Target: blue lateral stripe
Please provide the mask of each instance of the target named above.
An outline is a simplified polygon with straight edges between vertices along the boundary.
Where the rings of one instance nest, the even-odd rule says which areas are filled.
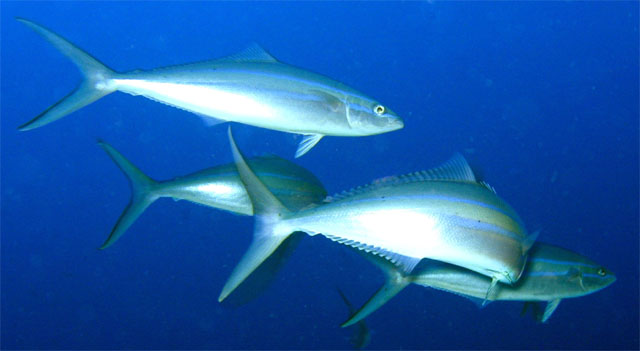
[[[575,266],[579,266],[591,268],[598,268],[601,266],[586,263],[576,262],[565,261],[555,260],[543,258],[530,258],[529,260],[533,262],[540,262],[554,264],[558,265]]]
[[[281,179],[299,181],[309,183],[304,179],[300,178],[283,174],[276,173],[262,172],[255,172],[255,174],[259,177],[263,176],[276,178]],[[221,177],[234,176],[238,177],[238,173],[233,171],[229,171],[231,172],[220,173],[215,176],[217,177]]]
[[[318,101],[320,102],[324,100],[320,95],[316,94],[306,94],[298,92],[283,90],[269,90],[271,95],[278,95],[290,98],[295,100],[310,101]],[[240,88],[246,91],[247,89],[247,83],[224,83],[222,84],[205,84],[208,85],[214,85],[217,87]],[[245,92],[242,93],[245,94]]]
[[[374,103],[376,102],[365,96],[355,93],[351,91],[347,91],[334,86],[323,84],[316,81],[312,81],[300,78],[295,76],[289,75],[283,75],[271,73],[266,72],[258,70],[237,69],[225,68],[215,69],[220,72],[252,74],[266,77],[290,81],[294,81],[319,88],[327,90],[335,91],[347,96],[354,96],[369,102]]]
[[[540,272],[528,272],[527,271],[526,276],[533,277],[550,277],[565,276],[569,274],[569,271],[561,272],[550,272],[542,271]],[[597,278],[606,278],[606,276],[601,276],[597,274],[587,273],[582,273],[583,278],[584,277]]]
[[[567,274],[569,272],[548,272],[543,271],[539,272],[529,272],[528,271],[527,276],[534,277],[556,276],[562,276]]]
[[[310,101],[315,101],[320,102],[327,101],[321,96],[313,93],[307,94],[292,91],[278,90],[270,90],[269,94],[278,96],[282,96],[293,100]],[[341,99],[341,103],[346,104],[351,111],[358,111],[369,114],[373,113],[372,108],[351,102],[345,101]],[[246,88],[246,84],[235,84],[225,83],[224,86],[243,88]]]
[[[474,219],[470,219],[454,215],[448,215],[447,218],[452,221],[454,225],[474,230],[476,230],[495,233],[504,236],[508,237],[518,242],[522,241],[522,236],[518,234],[493,224],[484,222],[480,222]]]
[[[295,189],[297,190],[289,189],[271,189],[272,193],[275,195],[284,195],[289,196],[294,195],[311,194],[315,194],[316,192],[311,190],[301,189]]]
[[[582,276],[584,277],[597,278],[601,278],[603,279],[608,277],[606,276],[602,276],[597,274],[589,273],[583,273]]]
[[[311,93],[307,94],[297,92],[281,90],[270,90],[269,94],[278,96],[282,96],[293,100],[322,102],[325,101],[320,95]],[[346,104],[351,111],[358,111],[369,114],[373,113],[372,108],[347,101],[340,99],[341,103]],[[217,84],[217,86],[235,87],[240,88],[246,89],[246,84],[238,83],[227,83],[223,84]]]
[[[474,200],[441,195],[401,195],[396,196],[388,196],[384,199],[395,200],[412,200],[416,199],[421,200],[421,199],[430,200],[442,200],[457,203],[461,203],[475,205],[498,212],[512,219],[517,222],[511,215],[502,209],[495,206],[478,201]],[[375,198],[369,198],[365,199],[353,200],[349,202],[355,203],[373,201],[378,201],[381,199]]]

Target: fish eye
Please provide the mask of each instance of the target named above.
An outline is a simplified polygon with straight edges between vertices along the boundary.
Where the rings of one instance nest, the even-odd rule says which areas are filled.
[[[597,274],[601,276],[605,276],[606,274],[606,272],[604,268],[600,268],[597,272]]]
[[[378,115],[383,115],[385,112],[385,107],[381,105],[376,105],[373,110]]]

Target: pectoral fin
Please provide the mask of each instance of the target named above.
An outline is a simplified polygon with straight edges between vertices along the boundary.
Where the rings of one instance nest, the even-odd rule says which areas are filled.
[[[493,277],[490,285],[488,289],[487,290],[484,300],[482,303],[482,306],[485,306],[489,301],[489,297],[490,297],[499,281],[500,280],[496,277]]]
[[[310,135],[305,135],[299,145],[294,158],[298,158],[302,156],[312,149],[312,148],[325,136],[321,134],[308,134]]]
[[[569,281],[573,282],[578,281],[578,282],[582,289],[586,291],[586,289],[583,284],[583,281],[582,274],[579,270],[574,267],[573,267],[568,270],[566,274],[566,275]]]

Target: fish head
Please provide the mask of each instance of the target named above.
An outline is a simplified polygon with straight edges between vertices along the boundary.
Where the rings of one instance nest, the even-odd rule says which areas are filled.
[[[568,278],[572,281],[578,282],[585,293],[591,293],[602,289],[610,285],[616,281],[616,277],[614,273],[602,266],[594,264],[594,265],[575,267],[571,269],[574,270],[573,274],[569,273],[570,277]]]
[[[367,99],[352,97],[348,102],[346,110],[346,114],[349,125],[352,131],[354,131],[359,135],[374,135],[389,132],[400,129],[404,127],[403,119],[390,109],[376,101]]]
[[[541,243],[536,243],[530,252],[529,262],[523,279],[534,281],[539,285],[545,285],[549,291],[553,291],[556,297],[575,297],[587,295],[603,289],[616,281],[616,276],[608,269],[586,257],[566,249],[552,245]]]

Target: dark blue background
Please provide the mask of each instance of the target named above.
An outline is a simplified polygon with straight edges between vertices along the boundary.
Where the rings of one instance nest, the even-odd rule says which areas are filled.
[[[267,293],[239,309],[216,302],[220,289],[249,242],[252,219],[187,203],[162,200],[151,206],[120,241],[105,252],[97,250],[129,199],[127,180],[94,142],[101,137],[112,144],[152,177],[165,179],[231,161],[225,126],[207,128],[193,115],[143,98],[116,93],[43,128],[21,133],[16,128],[71,91],[82,78],[71,62],[28,28],[13,19],[16,15],[34,20],[60,33],[114,69],[122,71],[198,61],[232,54],[255,40],[282,61],[336,78],[384,102],[405,119],[405,129],[371,138],[326,138],[298,163],[315,172],[332,194],[379,177],[430,168],[459,150],[481,169],[485,179],[519,212],[530,230],[543,229],[539,239],[572,249],[612,269],[619,281],[597,294],[564,301],[548,323],[540,326],[530,318],[521,318],[518,303],[495,303],[481,310],[460,297],[412,285],[367,320],[373,331],[371,348],[638,348],[638,2],[386,3],[79,3],[75,2],[23,3],[2,1],[1,127],[2,153],[2,348],[348,348],[351,331],[337,327],[348,314],[335,289],[339,285],[358,306],[383,282],[380,273],[356,255],[322,238],[305,239]],[[236,140],[247,155],[271,152],[291,158],[301,137],[235,124]]]

